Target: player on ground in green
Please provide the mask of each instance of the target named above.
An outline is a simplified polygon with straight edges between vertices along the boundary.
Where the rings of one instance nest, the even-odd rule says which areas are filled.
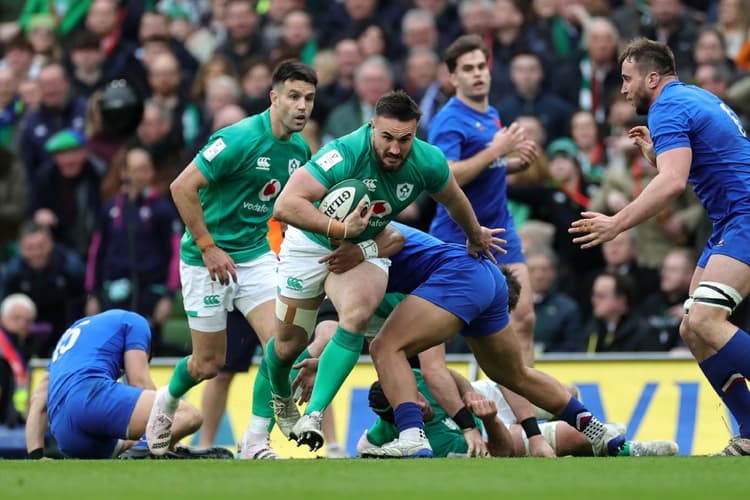
[[[200,381],[214,377],[225,363],[227,311],[237,308],[247,319],[264,345],[274,332],[274,310],[276,258],[267,241],[267,223],[272,213],[275,200],[292,173],[311,157],[309,146],[299,134],[307,122],[313,107],[317,78],[311,67],[295,61],[286,61],[279,65],[272,76],[271,105],[265,112],[242,120],[213,134],[208,143],[171,185],[171,193],[186,227],[181,246],[180,272],[185,308],[191,332],[193,353],[178,362],[168,386],[160,388],[149,418],[146,438],[153,454],[164,453],[169,442],[173,415],[179,398]],[[268,430],[273,414],[270,409],[270,391],[265,366],[261,365],[253,392],[253,410],[250,424],[241,444],[241,457],[276,458],[268,443]]]
[[[416,138],[417,126],[421,113],[416,103],[402,91],[387,93],[377,101],[373,120],[354,132],[331,142],[293,176],[279,197],[274,212],[276,218],[290,224],[280,253],[277,306],[277,331],[266,352],[277,420],[281,431],[316,450],[323,442],[320,421],[322,410],[328,405],[359,358],[368,321],[384,295],[388,276],[389,257],[399,248],[379,248],[376,235],[424,190],[444,206],[468,237],[468,250],[473,256],[499,247],[493,243],[491,232],[480,226],[467,198],[458,186],[440,149]],[[313,327],[317,309],[326,293],[339,313],[340,325],[320,358],[320,374],[304,417],[300,418],[291,396],[289,371],[295,359],[304,350]],[[343,179],[359,179],[368,187],[371,206],[363,216],[357,209],[342,221],[335,221],[318,211],[314,203],[322,199],[331,186]],[[340,264],[325,257],[333,250],[329,239],[350,239],[361,247],[362,255],[346,273],[329,273],[330,267]]]

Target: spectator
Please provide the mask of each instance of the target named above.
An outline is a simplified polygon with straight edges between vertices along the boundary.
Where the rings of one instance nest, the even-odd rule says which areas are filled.
[[[587,270],[600,266],[604,262],[598,249],[584,250],[573,244],[567,230],[571,223],[579,218],[581,212],[587,210],[593,189],[582,176],[575,145],[569,139],[561,138],[552,142],[547,150],[548,166],[552,182],[540,183],[516,183],[508,185],[508,198],[514,201],[524,203],[530,207],[529,217],[550,223],[555,227],[552,248],[560,258],[559,276],[560,290],[572,296],[578,297],[589,293],[590,287],[579,289],[581,281],[575,277],[582,276]]]
[[[40,357],[49,357],[60,336],[71,322],[81,314],[83,302],[85,269],[83,262],[75,253],[62,245],[55,243],[48,228],[28,222],[21,230],[19,254],[10,261],[7,270],[3,297],[15,293],[24,293],[36,304],[38,313],[37,322],[39,331],[49,335],[33,354]]]
[[[693,64],[692,50],[697,38],[698,27],[682,0],[650,0],[650,18],[653,22],[642,26],[640,35],[667,44],[674,54],[677,72],[690,72]]]
[[[437,74],[440,61],[437,55],[434,51],[424,48],[417,48],[410,51],[406,59],[405,71],[402,78],[401,87],[418,103],[422,100],[427,90],[432,84],[437,82]]]
[[[458,4],[458,12],[462,30],[462,34],[475,34],[481,36],[488,46],[492,46],[493,16],[493,5],[491,0],[464,0]]]
[[[36,79],[38,75],[38,67],[32,67],[34,56],[34,50],[31,44],[23,34],[18,34],[5,45],[4,57],[0,63],[0,67],[7,67],[14,73],[19,80],[30,79]]]
[[[395,38],[383,25],[374,21],[363,26],[357,34],[356,38],[362,58],[365,59],[375,55],[379,55],[387,58],[396,57],[393,53],[393,49],[391,41]]]
[[[295,0],[268,0],[267,5],[267,11],[260,17],[259,28],[262,38],[263,46],[272,49],[279,46],[283,37],[285,19],[288,14],[299,7],[299,3]]]
[[[731,71],[725,63],[719,62],[714,63],[709,63],[699,64],[696,68],[693,76],[696,85],[712,93],[729,104],[734,108],[735,106],[728,97],[728,92],[731,82]]]
[[[100,187],[101,179],[106,171],[106,166],[97,158],[89,154],[86,145],[86,138],[79,132],[72,129],[65,129],[52,136],[45,145],[46,151],[53,155],[53,162],[39,170],[34,179],[30,209],[35,223],[50,228],[58,240],[74,251],[84,260],[100,207]]]
[[[49,14],[59,20],[57,24],[56,31],[59,36],[65,38],[79,28],[87,13],[93,0],[82,0],[74,2],[68,2],[41,0],[27,0],[23,10],[19,19],[20,26],[24,29],[28,29],[29,24],[33,16],[42,13]]]
[[[429,13],[434,20],[438,35],[437,46],[439,50],[444,49],[452,43],[456,38],[462,34],[462,28],[457,7],[461,2],[453,2],[449,0],[415,0],[414,3],[416,8]]]
[[[192,83],[190,91],[190,96],[193,102],[199,102],[204,101],[207,84],[209,81],[218,76],[224,75],[232,77],[236,77],[227,59],[222,56],[216,55],[200,66],[194,81]]]
[[[742,45],[747,41],[750,34],[750,3],[746,0],[718,0],[718,18],[715,26],[721,33],[726,43],[726,50],[728,57],[735,59]]]
[[[288,59],[298,59],[310,66],[317,51],[317,42],[315,38],[312,23],[312,19],[309,13],[302,9],[295,9],[286,14],[283,20],[281,37],[278,44],[271,50],[269,58],[272,65],[275,66],[282,61]]]
[[[581,327],[580,311],[576,302],[566,294],[557,290],[556,285],[558,262],[553,251],[543,248],[537,248],[530,251],[527,255],[527,263],[533,296],[536,321],[534,331],[535,350],[537,354],[544,352],[574,352],[579,350],[578,338]]]
[[[258,28],[259,18],[255,9],[255,2],[251,0],[227,0],[224,9],[224,22],[227,32],[227,39],[216,49],[215,53],[226,57],[229,61],[234,72],[238,73],[248,59],[254,56],[262,56],[268,48],[264,47],[262,37]]]
[[[150,40],[158,40],[163,41],[164,49],[170,51],[177,57],[182,75],[182,81],[187,82],[191,82],[196,79],[196,75],[199,70],[199,64],[194,55],[186,48],[185,44],[175,39],[170,31],[170,26],[168,17],[164,13],[157,11],[145,11],[140,19],[138,34],[138,40],[141,46],[135,50],[135,57],[141,61],[143,65],[147,66],[146,61],[150,59],[144,56],[144,46],[148,45]]]
[[[24,111],[24,103],[18,91],[19,85],[19,80],[10,68],[6,67],[0,67],[0,146],[9,147],[14,143],[15,133]]]
[[[439,51],[438,42],[438,33],[436,21],[432,14],[428,11],[416,8],[406,12],[401,23],[401,40],[403,47],[403,52],[408,54],[409,51],[418,48],[423,48],[435,51]]]
[[[692,54],[692,65],[686,73],[689,75],[695,75],[696,67],[702,64],[721,63],[726,65],[730,70],[731,74],[731,80],[734,81],[738,79],[737,69],[733,58],[729,57],[726,48],[726,43],[723,35],[719,29],[712,26],[700,28],[697,34]],[[742,76],[748,75],[744,72]]]
[[[153,353],[158,356],[177,356],[185,353],[164,343],[161,330],[171,313],[174,296],[179,286],[178,264],[179,260],[179,243],[183,230],[179,217],[172,203],[153,188],[155,169],[148,152],[138,147],[127,150],[122,172],[124,183],[122,191],[103,208],[89,248],[86,281],[86,290],[89,295],[85,312],[87,316],[106,310],[119,308],[137,312],[148,319],[151,328]]]
[[[33,67],[40,67],[51,62],[58,62],[61,60],[62,50],[54,35],[55,19],[47,14],[40,14],[32,17],[26,31],[28,39],[34,51]]]
[[[591,294],[591,300],[593,316],[582,330],[579,345],[580,350],[591,353],[607,352],[640,351],[646,346],[647,326],[642,318],[633,312],[633,300],[635,289],[628,276],[605,271],[595,278]]]
[[[242,94],[241,101],[243,107],[249,115],[258,114],[262,112],[270,106],[270,94],[272,79],[272,67],[266,59],[254,58],[248,62],[242,74],[241,79]]]
[[[101,50],[98,36],[88,31],[82,31],[74,35],[71,43],[69,59],[67,63],[68,72],[74,93],[83,97],[90,98],[94,91],[103,85],[105,78],[103,66],[106,56]]]
[[[187,146],[192,145],[198,134],[200,126],[200,114],[198,110],[181,91],[181,84],[182,78],[178,61],[174,54],[167,52],[156,57],[147,69],[149,86],[152,94],[152,99],[172,112],[175,130]]]
[[[688,299],[691,279],[696,260],[689,249],[683,248],[675,248],[667,253],[661,268],[660,279],[660,289],[645,298],[639,309],[639,314],[644,317],[648,326],[648,333],[644,349],[655,351],[667,351],[673,349],[681,344],[679,332],[679,327],[685,313],[684,308],[684,302]]]
[[[356,40],[352,38],[344,38],[335,43],[334,52],[337,72],[335,80],[331,83],[319,86],[316,95],[316,101],[312,116],[313,120],[319,124],[324,124],[331,110],[338,105],[347,101],[354,96],[354,78],[355,72],[362,62],[363,58]]]
[[[8,148],[0,145],[0,269],[10,253],[10,248],[17,241],[19,229],[27,211],[28,201],[28,188],[25,170],[18,157]]]
[[[7,296],[0,304],[0,425],[14,426],[22,421],[22,416],[26,414],[28,405],[29,378],[27,369],[29,354],[27,350],[29,334],[36,315],[36,307],[29,297],[23,294],[17,293]]]
[[[40,108],[29,113],[22,122],[19,129],[20,137],[19,150],[29,179],[33,179],[37,171],[43,166],[51,161],[52,157],[45,147],[46,141],[56,133],[64,129],[70,128],[80,132],[84,130],[87,103],[85,99],[74,94],[63,67],[57,63],[53,63],[42,68],[39,73],[38,81],[40,93]]]
[[[393,88],[394,83],[392,70],[387,60],[380,56],[375,56],[366,60],[357,68],[354,78],[355,95],[347,101],[333,109],[327,119],[322,131],[322,145],[335,138],[348,134],[373,118],[375,102],[383,95]]]
[[[618,93],[621,85],[620,71],[617,59],[619,37],[616,26],[608,19],[601,17],[594,17],[587,22],[584,36],[585,53],[575,59],[573,64],[565,64],[561,70],[551,72],[554,79],[554,87],[559,95],[577,108],[591,112],[597,124],[602,126],[606,121],[612,96]]]
[[[556,95],[545,91],[542,86],[544,75],[541,59],[534,52],[521,52],[513,56],[510,68],[510,74],[514,90],[495,104],[504,123],[511,123],[518,115],[529,114],[538,116],[543,124],[550,142],[559,137],[569,136],[570,119],[574,111],[571,105]]]
[[[590,183],[600,185],[607,166],[606,150],[599,134],[599,127],[592,112],[590,111],[579,110],[572,115],[570,128],[571,137],[578,150],[577,158],[578,158],[584,178]]]

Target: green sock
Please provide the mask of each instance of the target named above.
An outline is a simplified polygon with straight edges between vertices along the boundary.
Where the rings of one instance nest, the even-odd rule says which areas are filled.
[[[309,404],[305,410],[306,414],[316,411],[323,411],[331,402],[344,381],[358,361],[364,342],[364,335],[352,333],[339,326],[332,339],[326,347],[320,357],[318,373]]]
[[[179,361],[175,367],[168,386],[168,391],[172,397],[177,398],[181,397],[191,388],[196,385],[199,381],[194,379],[190,374],[187,367],[189,356],[186,356]]]
[[[264,358],[267,364],[268,374],[271,390],[273,393],[283,397],[289,397],[291,394],[291,387],[289,377],[290,372],[293,362],[287,363],[281,360],[277,355],[275,351],[274,344],[275,339],[271,338],[267,344]]]
[[[273,410],[270,404],[271,398],[271,387],[268,375],[268,368],[264,357],[262,360],[257,373],[253,388],[252,414],[266,418],[274,418]]]
[[[311,358],[311,355],[306,347],[303,352],[298,356],[294,363],[296,365],[305,360]],[[300,370],[292,368],[290,372],[290,382],[293,382],[297,376]]]

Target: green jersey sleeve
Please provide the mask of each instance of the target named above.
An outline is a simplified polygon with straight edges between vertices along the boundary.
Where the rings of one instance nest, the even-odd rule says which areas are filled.
[[[450,169],[444,154],[436,147],[426,143],[423,154],[424,158],[420,161],[420,165],[424,170],[425,190],[430,193],[437,193],[443,190],[448,185],[451,175]]]
[[[194,161],[197,167],[208,181],[214,183],[233,174],[245,165],[243,159],[252,154],[255,149],[256,144],[255,140],[242,139],[236,136],[231,128],[226,128],[213,133],[208,142],[195,157]]]
[[[353,160],[353,156],[347,147],[340,141],[334,140],[318,152],[304,167],[313,175],[313,177],[328,189],[341,180],[351,178],[354,171],[355,162]]]

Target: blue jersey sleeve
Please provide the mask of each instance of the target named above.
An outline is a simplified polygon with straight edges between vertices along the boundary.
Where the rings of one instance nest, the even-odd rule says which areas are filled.
[[[450,127],[447,123],[440,127],[431,127],[429,137],[429,142],[439,148],[444,154],[447,160],[452,161],[457,161],[462,159],[462,145],[464,141],[463,133],[459,129]]]
[[[132,350],[142,350],[148,353],[150,348],[151,340],[151,331],[147,320],[141,316],[133,313],[129,313],[123,319],[123,323],[127,328],[125,343],[125,351]]]
[[[681,106],[665,106],[660,104],[653,107],[649,112],[649,129],[654,146],[655,151],[657,155],[670,150],[682,147],[691,147],[689,132],[690,120],[686,109]]]

